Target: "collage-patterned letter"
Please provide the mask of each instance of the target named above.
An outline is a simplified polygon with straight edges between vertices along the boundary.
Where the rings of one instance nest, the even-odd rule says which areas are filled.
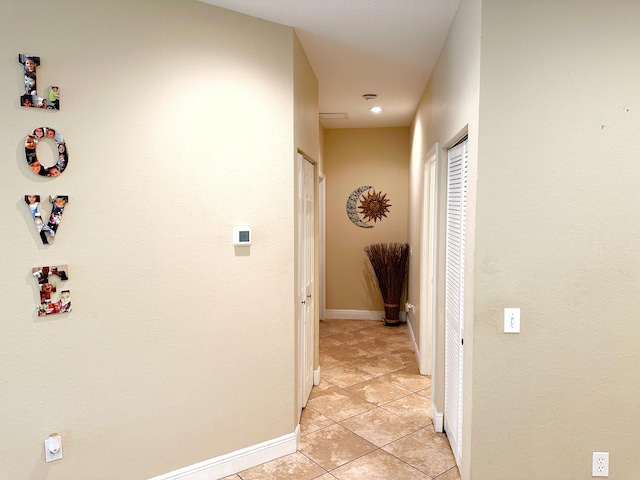
[[[40,299],[37,311],[38,316],[42,316],[59,313],[70,312],[71,310],[70,292],[61,288],[58,295],[59,282],[65,282],[68,278],[68,269],[67,265],[59,265],[57,266],[45,266],[32,268],[32,273],[37,280],[40,290]]]
[[[40,64],[40,57],[31,55],[18,54],[18,62],[24,67],[24,91],[20,98],[20,105],[24,107],[60,110],[59,86],[51,86],[49,93],[48,98],[38,97],[37,88],[37,77],[36,72],[37,68]]]
[[[63,212],[68,202],[68,196],[56,195],[58,196],[50,196],[50,201],[53,205],[47,224],[45,225],[40,209],[40,195],[24,195],[25,202],[29,206],[30,212],[43,243],[44,244],[53,244],[56,232],[61,222]]]
[[[67,166],[69,161],[69,156],[67,147],[63,137],[60,132],[48,127],[37,127],[25,138],[25,155],[27,163],[32,171],[38,175],[48,177],[56,177],[63,173]],[[56,146],[55,156],[57,157],[56,163],[46,167],[42,165],[37,157],[36,149],[39,142],[44,140],[55,142]]]

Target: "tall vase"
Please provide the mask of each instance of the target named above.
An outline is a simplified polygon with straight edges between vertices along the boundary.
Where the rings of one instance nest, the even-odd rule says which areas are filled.
[[[396,326],[400,325],[400,306],[401,300],[406,283],[406,279],[410,249],[408,244],[394,243],[381,243],[366,246],[364,249],[376,278],[379,289],[383,299],[385,315],[384,320],[384,324],[390,326]]]
[[[400,309],[399,304],[390,304],[384,303],[385,316],[383,320],[386,326],[399,326],[401,322],[400,323],[399,317]]]

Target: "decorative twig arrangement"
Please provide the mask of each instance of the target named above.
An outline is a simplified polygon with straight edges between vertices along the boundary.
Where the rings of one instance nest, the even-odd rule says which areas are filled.
[[[398,243],[382,243],[369,245],[364,248],[366,254],[373,268],[383,300],[385,312],[385,316],[384,321],[385,325],[396,326],[400,324],[399,317],[401,299],[404,289],[408,267],[409,253],[409,245]]]

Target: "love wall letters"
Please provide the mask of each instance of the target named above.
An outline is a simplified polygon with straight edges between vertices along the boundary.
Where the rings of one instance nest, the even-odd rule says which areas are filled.
[[[62,174],[67,167],[69,158],[66,144],[60,132],[50,127],[37,127],[25,138],[25,155],[27,163],[34,174],[47,177],[56,177]],[[32,273],[39,286],[39,302],[37,308],[37,316],[43,316],[71,311],[70,291],[62,286],[69,278],[67,265],[56,265],[54,266],[41,266],[32,268]],[[24,69],[24,91],[20,98],[20,105],[24,107],[60,110],[59,88],[51,85],[48,99],[38,96],[36,70],[40,63],[40,56],[18,54],[18,61]],[[26,194],[24,198],[43,244],[52,244],[61,221],[64,210],[69,200],[68,195],[53,195],[48,198],[52,204],[51,214],[45,224],[40,207],[40,195]],[[50,166],[42,165],[36,155],[36,148],[39,141],[52,141],[56,144],[57,162]]]

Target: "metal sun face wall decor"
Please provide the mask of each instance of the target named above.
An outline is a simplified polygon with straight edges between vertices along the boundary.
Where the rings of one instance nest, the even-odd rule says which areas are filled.
[[[62,174],[68,166],[69,157],[66,143],[60,132],[48,127],[37,127],[25,138],[25,155],[27,163],[32,172],[39,176],[55,178]],[[71,308],[70,291],[62,285],[69,278],[67,265],[33,267],[31,271],[39,287],[39,301],[36,312],[40,316],[70,312]],[[40,56],[18,54],[18,61],[24,69],[24,91],[19,99],[22,107],[52,110],[60,110],[59,88],[51,85],[48,98],[40,97],[37,92],[36,70],[40,63]],[[24,199],[43,244],[52,245],[60,224],[64,210],[69,200],[68,195],[53,195],[48,198],[52,204],[51,212],[46,223],[43,218],[40,206],[40,195],[26,194]],[[55,142],[57,162],[53,165],[47,166],[42,165],[36,155],[36,148],[39,141]]]
[[[347,200],[346,207],[347,214],[351,222],[355,225],[362,228],[373,228],[370,222],[373,220],[374,223],[387,217],[390,207],[392,206],[387,198],[387,194],[375,191],[372,186],[365,185],[354,190],[349,196]],[[357,204],[359,200],[360,205]]]

